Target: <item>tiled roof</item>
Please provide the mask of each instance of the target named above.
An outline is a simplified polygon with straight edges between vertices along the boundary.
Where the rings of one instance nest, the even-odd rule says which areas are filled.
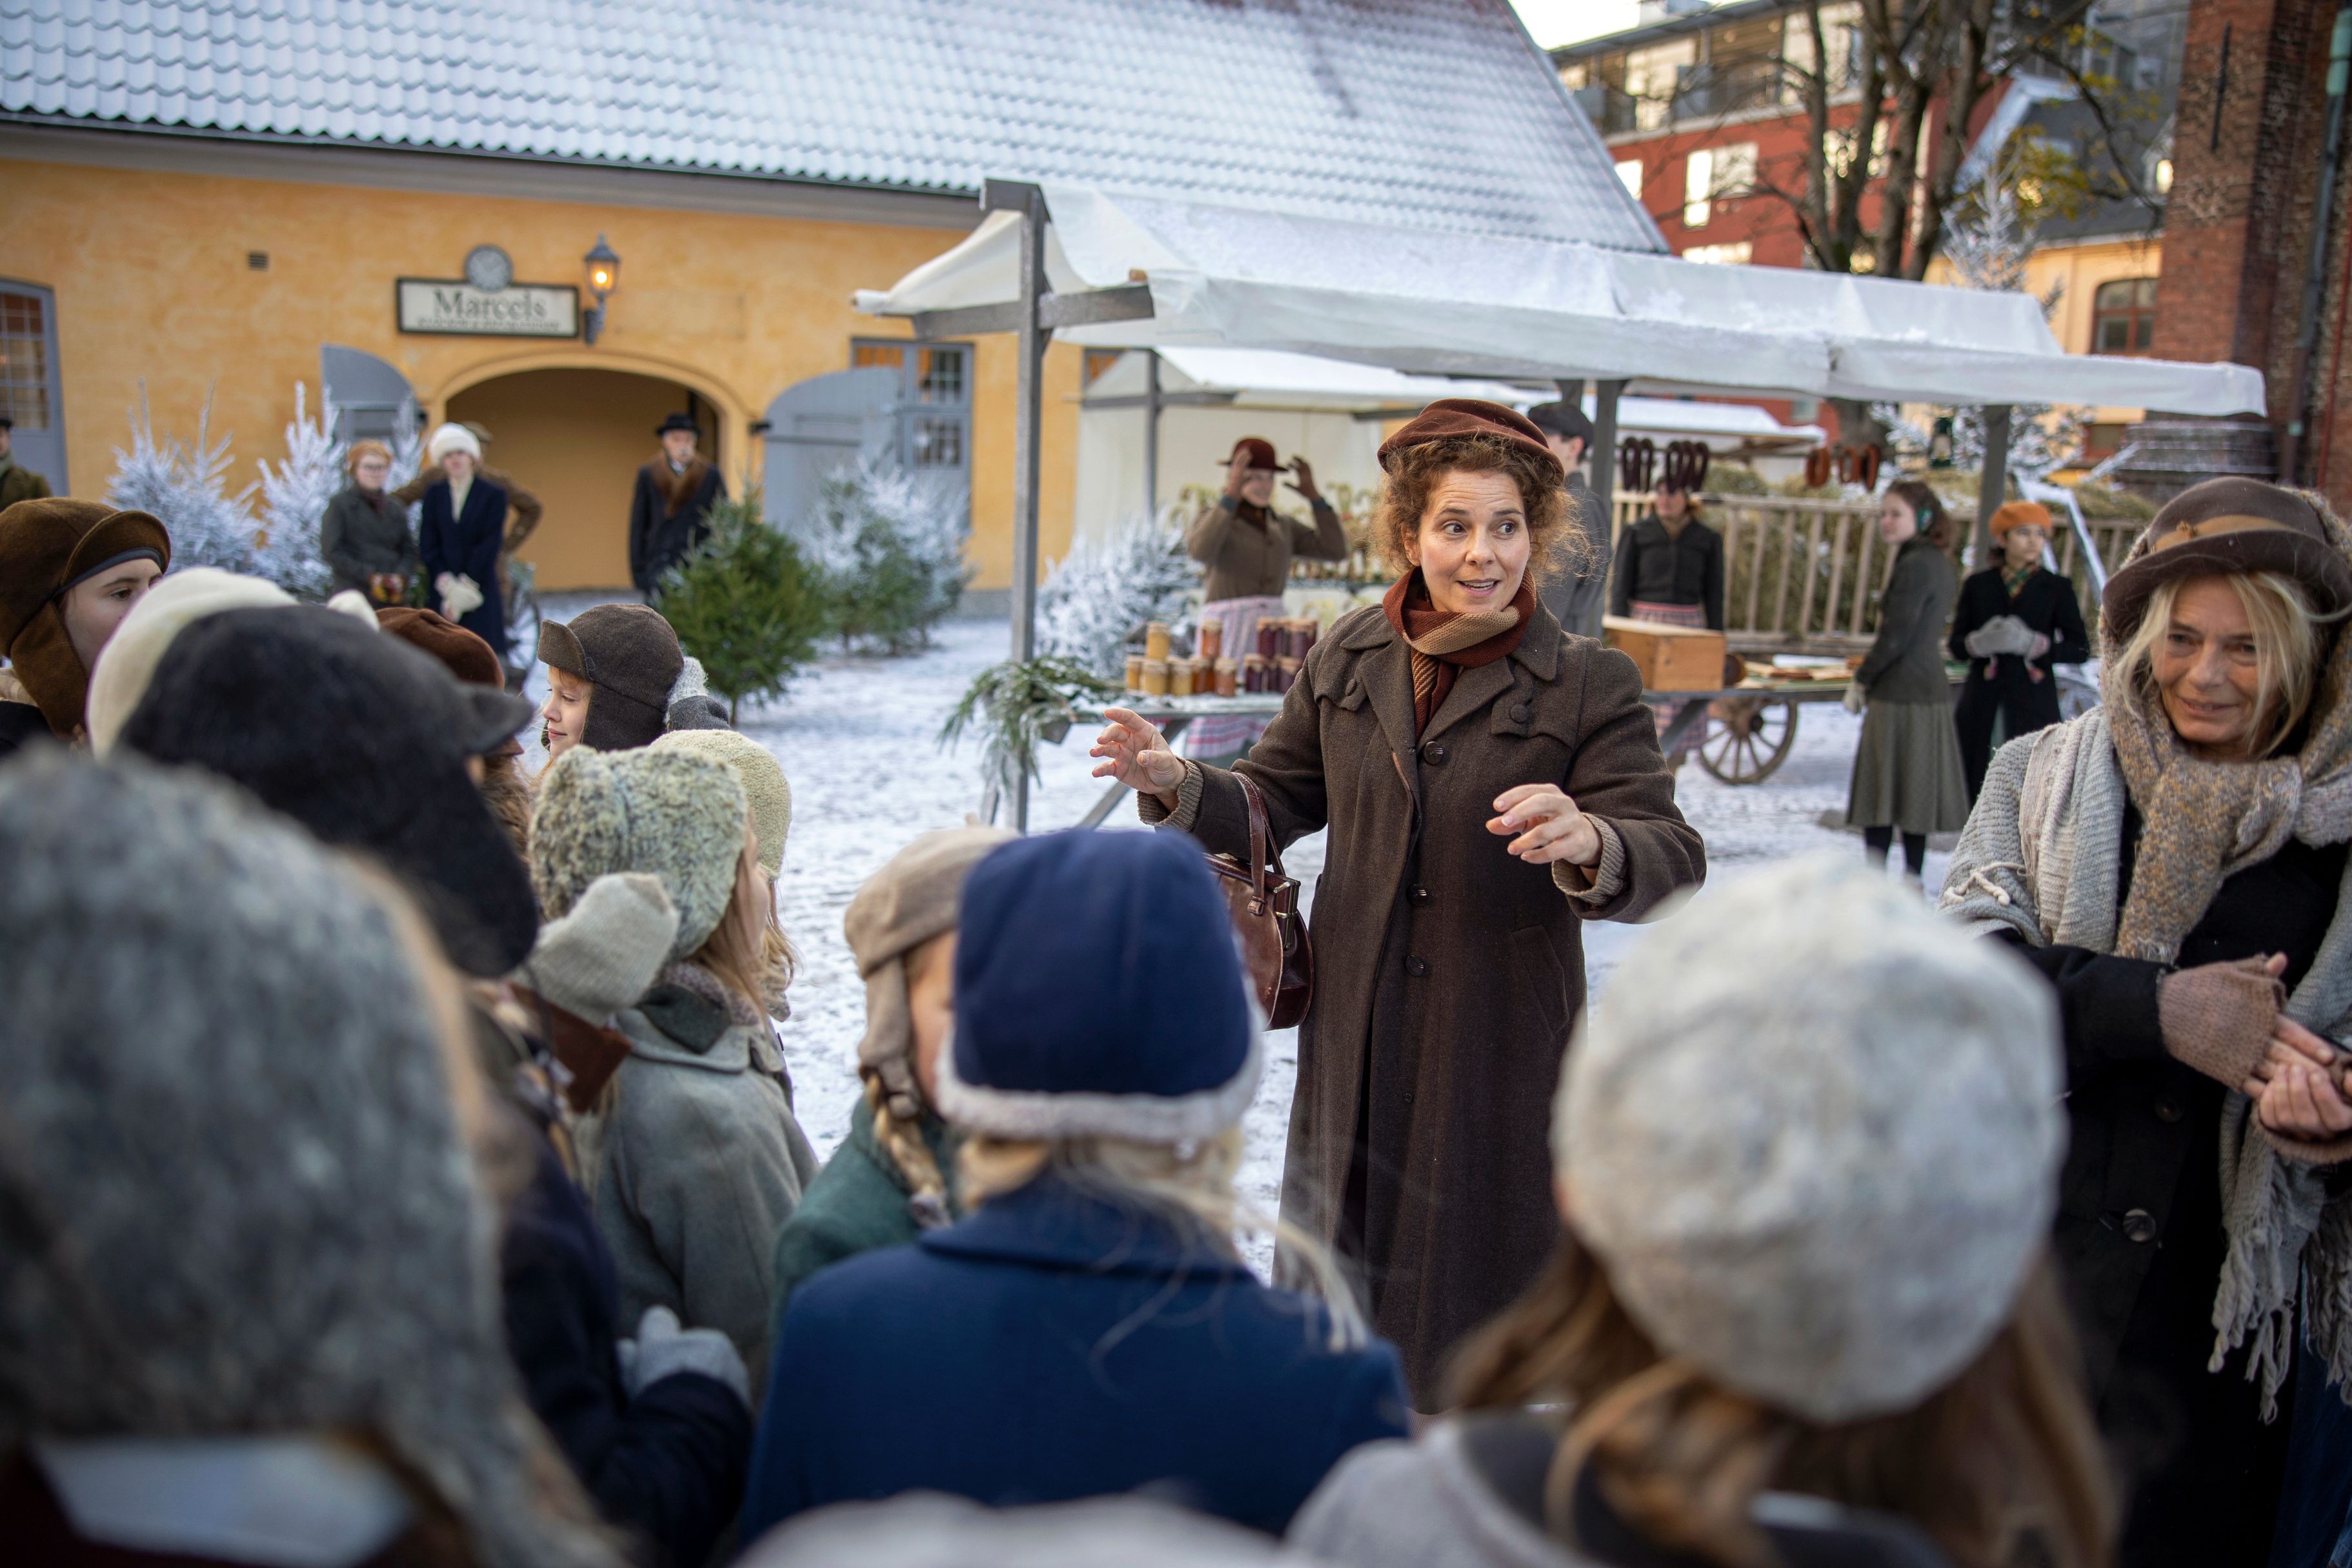
[[[0,117],[522,157],[929,191],[974,192],[984,176],[1065,180],[1421,228],[1660,249],[1654,230],[1621,188],[1607,153],[1501,0],[0,0]]]

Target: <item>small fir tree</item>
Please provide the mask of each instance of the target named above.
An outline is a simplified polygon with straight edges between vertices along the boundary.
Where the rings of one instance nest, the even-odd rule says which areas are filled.
[[[896,654],[927,643],[930,630],[953,609],[971,573],[962,558],[967,522],[961,503],[945,490],[889,463],[870,458],[824,481],[815,509],[794,531],[803,555],[820,574],[833,626],[846,648],[860,642]]]
[[[173,567],[214,566],[235,572],[249,572],[254,564],[256,524],[247,504],[256,486],[228,496],[224,488],[231,466],[229,436],[211,440],[208,428],[211,397],[208,390],[193,445],[184,445],[175,437],[155,438],[142,379],[138,405],[129,412],[132,443],[129,451],[115,447],[117,465],[108,490],[109,503],[119,508],[146,511],[162,521],[173,543]]]
[[[306,416],[304,384],[297,382],[295,419],[286,427],[287,458],[275,470],[267,460],[259,460],[262,533],[254,557],[257,571],[299,598],[322,600],[332,591],[333,578],[320,550],[320,527],[329,500],[342,487],[344,444],[335,437],[335,409],[324,395],[316,422]]]
[[[656,605],[673,626],[685,651],[701,661],[709,689],[728,700],[730,725],[742,700],[780,696],[793,675],[814,658],[817,642],[828,628],[824,594],[792,541],[762,521],[760,489],[748,484],[740,500],[722,500],[711,509],[708,536],[686,559],[665,574],[657,588]]]

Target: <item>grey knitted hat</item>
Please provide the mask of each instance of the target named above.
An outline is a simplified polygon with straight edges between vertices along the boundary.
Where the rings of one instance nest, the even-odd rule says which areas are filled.
[[[678,960],[698,949],[722,920],[731,898],[749,820],[745,795],[735,770],[725,763],[677,751],[596,752],[583,746],[564,752],[544,774],[531,832],[532,878],[547,918],[564,916],[594,879],[617,872],[648,872],[660,878],[679,919],[668,957]]]
[[[477,1562],[503,1568],[615,1563],[556,1453],[519,1401],[499,1309],[494,1230],[452,1099],[453,1062],[416,965],[435,962],[422,922],[394,907],[399,895],[208,774],[125,761],[105,766],[47,747],[0,769],[0,1453],[35,1436],[160,1437],[350,1431],[373,1434],[464,1523]]]
[[[2047,988],[2014,955],[1945,923],[1884,878],[1845,861],[1815,857],[1753,873],[1709,892],[1652,933],[1614,973],[1606,999],[1570,1047],[1556,1110],[1554,1144],[1578,1233],[1601,1259],[1625,1310],[1664,1352],[1686,1358],[1725,1384],[1818,1422],[1843,1422],[1908,1409],[1957,1376],[2010,1318],[2026,1272],[2048,1236],[2063,1142],[2059,1022]]]

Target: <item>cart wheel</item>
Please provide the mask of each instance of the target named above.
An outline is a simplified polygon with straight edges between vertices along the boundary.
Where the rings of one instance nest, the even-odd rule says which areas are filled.
[[[1699,747],[1699,760],[1708,773],[1725,783],[1737,785],[1757,784],[1772,775],[1791,752],[1798,725],[1798,705],[1792,701],[1769,704],[1759,698],[1719,699],[1709,707],[1709,732]]]

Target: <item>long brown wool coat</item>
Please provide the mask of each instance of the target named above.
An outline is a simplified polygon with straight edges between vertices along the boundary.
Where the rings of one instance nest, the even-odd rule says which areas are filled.
[[[1581,921],[1637,919],[1704,875],[1703,842],[1678,813],[1633,661],[1589,639],[1569,637],[1543,608],[1511,658],[1464,671],[1423,734],[1414,738],[1409,652],[1377,605],[1344,617],[1312,651],[1281,712],[1237,770],[1259,784],[1279,844],[1328,826],[1326,865],[1312,902],[1317,996],[1302,1029],[1281,1207],[1285,1217],[1361,1262],[1377,1331],[1399,1344],[1417,1405],[1435,1408],[1446,1352],[1530,1283],[1558,1238],[1548,1123],[1569,1029],[1585,999]],[[1549,868],[1517,860],[1485,826],[1502,791],[1534,782],[1558,782],[1583,810],[1612,826],[1623,850],[1622,888],[1599,903],[1570,898]],[[1248,857],[1245,805],[1233,773],[1202,768],[1197,805],[1181,801],[1177,817],[1212,849]],[[1145,795],[1146,819],[1162,815]]]

